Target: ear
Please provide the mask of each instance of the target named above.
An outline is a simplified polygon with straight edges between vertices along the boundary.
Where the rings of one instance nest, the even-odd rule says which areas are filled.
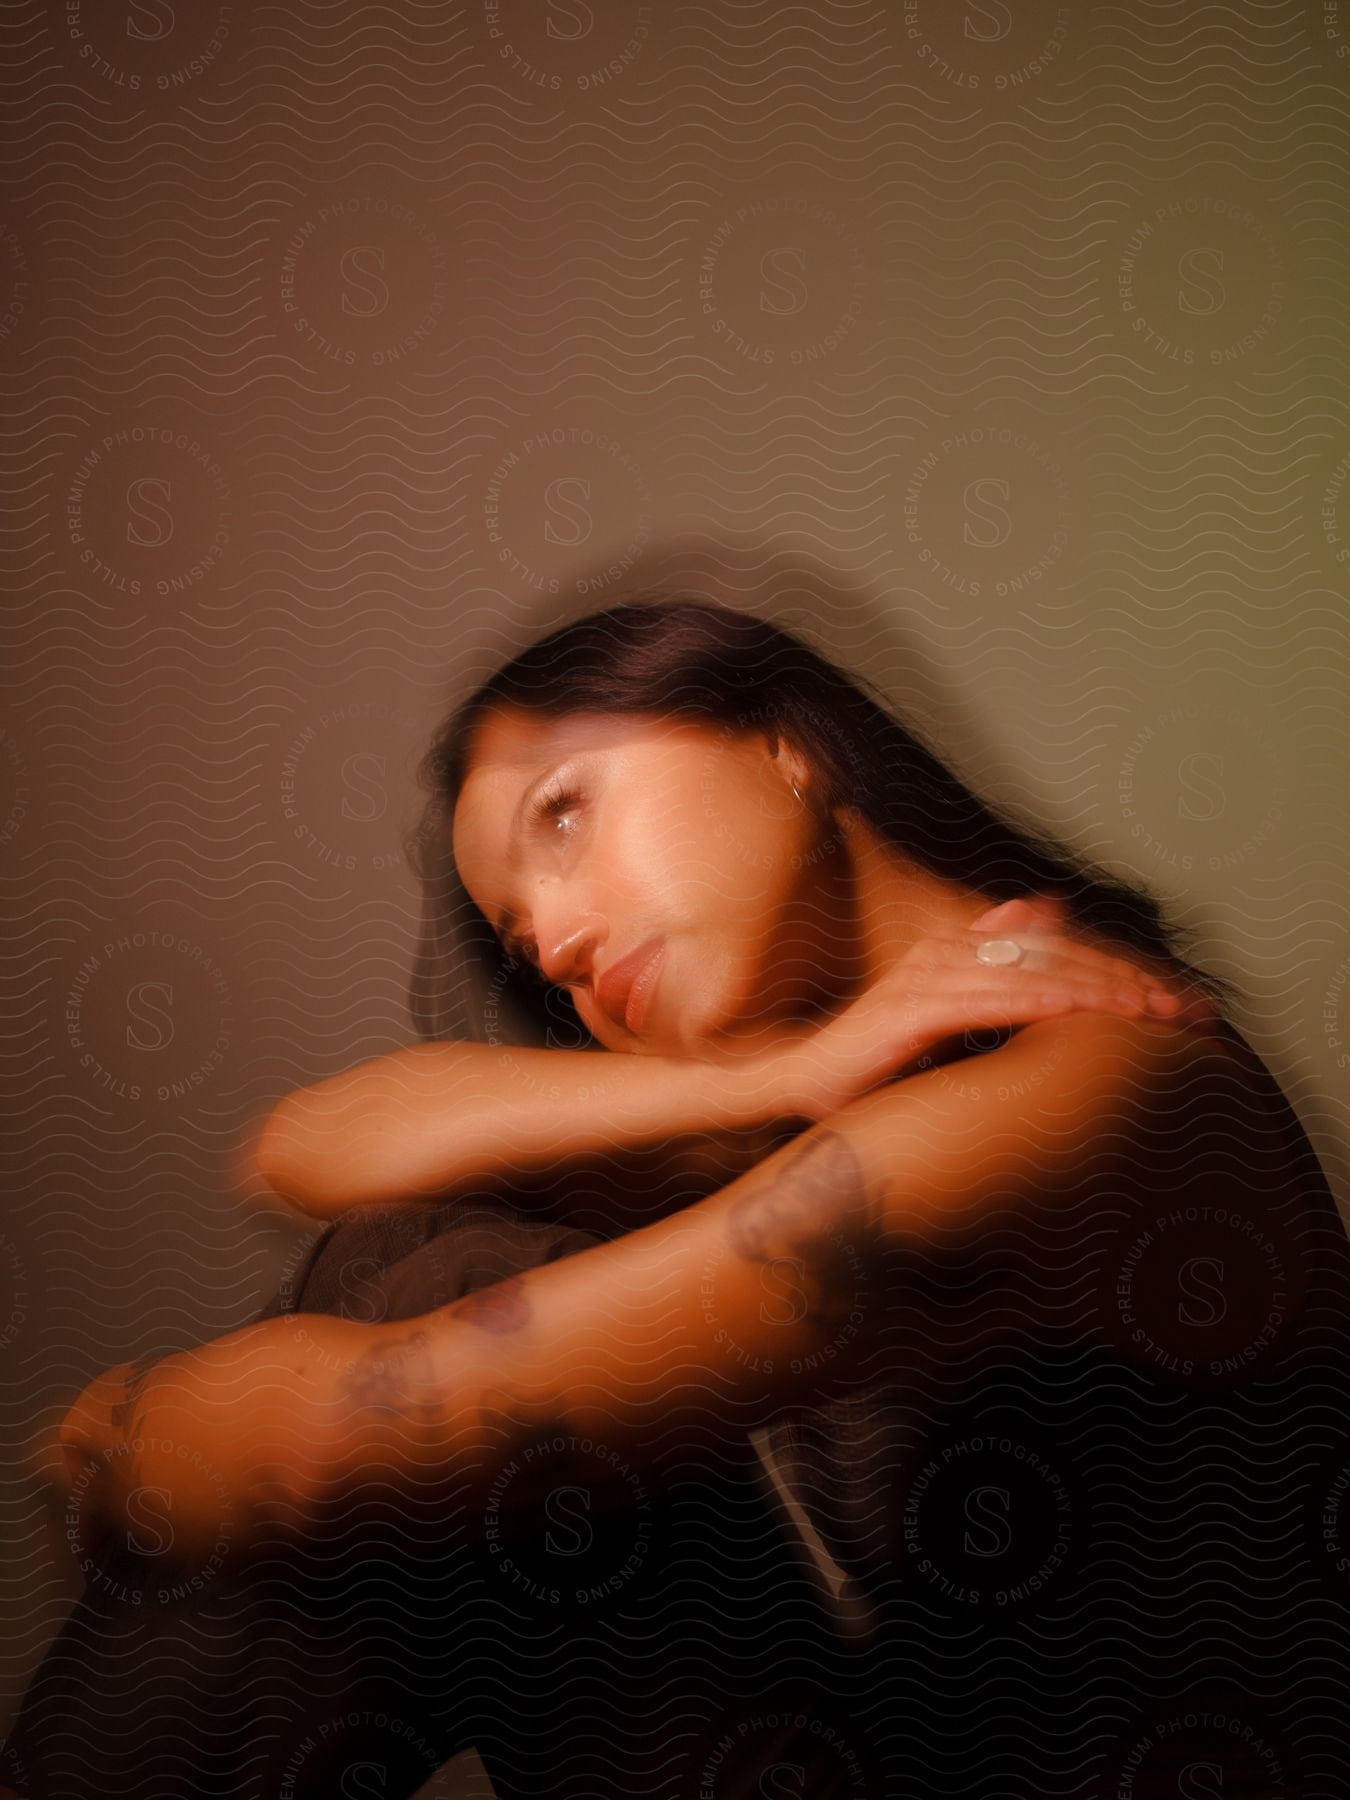
[[[764,734],[770,755],[784,784],[794,783],[805,798],[814,784],[812,765],[806,757],[788,737],[776,728],[769,727]]]

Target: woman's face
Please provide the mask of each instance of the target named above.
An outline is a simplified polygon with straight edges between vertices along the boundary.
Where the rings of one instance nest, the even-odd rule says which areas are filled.
[[[836,999],[841,979],[840,830],[821,805],[810,767],[787,742],[765,733],[642,716],[577,713],[554,721],[503,707],[482,723],[453,818],[453,854],[464,888],[507,946],[537,965],[545,980],[565,987],[588,1030],[611,1051],[691,1055],[732,1039],[754,1041]],[[604,1006],[616,997],[605,976],[644,945],[660,949],[654,982],[635,981],[616,1018]]]

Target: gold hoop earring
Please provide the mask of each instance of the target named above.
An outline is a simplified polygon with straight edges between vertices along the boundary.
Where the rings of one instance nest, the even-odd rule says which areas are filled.
[[[794,779],[791,783],[792,791],[799,804],[804,804],[803,797],[800,792]]]

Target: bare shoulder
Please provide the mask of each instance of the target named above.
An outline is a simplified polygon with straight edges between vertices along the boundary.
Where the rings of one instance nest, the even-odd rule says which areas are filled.
[[[1079,1201],[1098,1181],[1142,1159],[1149,1164],[1158,1131],[1178,1118],[1178,1098],[1210,1085],[1196,1074],[1216,1053],[1208,1034],[1166,1021],[1081,1013],[1029,1025],[992,1050],[952,1060],[871,1091],[814,1127],[806,1138],[840,1138],[875,1180],[878,1203],[894,1228],[924,1231],[934,1225],[978,1226],[991,1212],[1012,1206],[1042,1213]]]
[[[1060,1051],[1061,1083],[1070,1090],[1080,1083],[1130,1084],[1145,1090],[1152,1084],[1162,1081],[1169,1096],[1175,1094],[1177,1081],[1187,1075],[1233,1065],[1232,1054],[1218,1016],[1183,1021],[1151,1017],[1133,1018],[1104,1014],[1082,1013],[1036,1023],[1020,1029],[997,1054],[1008,1054],[1008,1062],[1044,1061],[1052,1052]]]
[[[1163,1097],[1170,1104],[1192,1075],[1228,1064],[1232,1057],[1219,1022],[1136,1018],[1086,1012],[1065,1015],[1019,1028],[996,1048],[961,1056],[879,1088],[851,1104],[850,1114],[879,1119],[927,1119],[948,1130],[1027,1132],[1038,1122],[1048,1133],[1062,1130],[1071,1117],[1085,1126],[1112,1121],[1123,1124],[1128,1104]]]

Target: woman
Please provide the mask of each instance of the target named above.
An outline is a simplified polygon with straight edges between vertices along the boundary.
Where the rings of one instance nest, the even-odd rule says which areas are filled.
[[[580,619],[527,649],[460,708],[433,745],[423,847],[429,931],[414,990],[425,1042],[287,1098],[256,1151],[268,1183],[327,1224],[305,1268],[254,1327],[88,1388],[66,1421],[67,1475],[100,1581],[32,1684],[6,1774],[43,1765],[79,1794],[81,1756],[120,1792],[413,1793],[460,1744],[477,1743],[498,1794],[1331,1793],[1346,1618],[1314,1524],[1340,1468],[1350,1268],[1344,1231],[1306,1140],[1266,1070],[1216,1008],[1224,989],[1181,956],[1153,900],[1001,820],[848,676],[768,621],[699,601],[660,596]],[[149,1547],[136,1525],[149,1493],[174,1528],[154,1611],[134,1611]],[[479,954],[477,993],[448,979],[445,940],[458,929]],[[116,1706],[147,1708],[162,1762]]]

